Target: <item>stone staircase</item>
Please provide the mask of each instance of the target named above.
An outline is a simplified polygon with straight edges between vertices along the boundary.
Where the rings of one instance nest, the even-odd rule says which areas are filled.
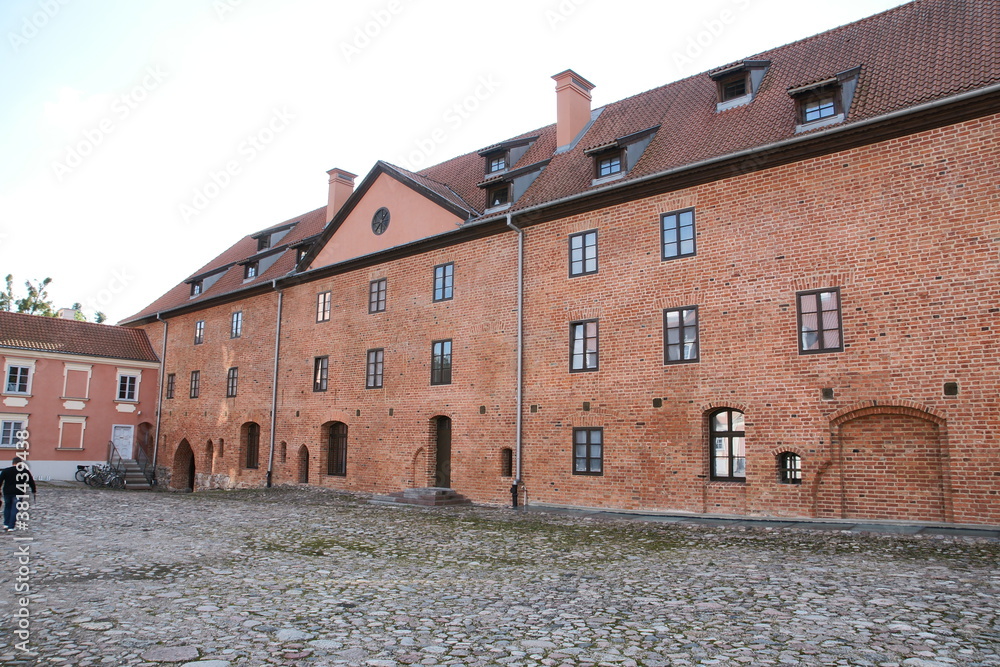
[[[139,464],[134,460],[123,460],[122,463],[124,467],[125,479],[126,482],[125,487],[126,490],[150,490],[151,487],[145,477]]]
[[[432,487],[426,488],[413,488],[372,498],[369,502],[373,504],[396,505],[410,505],[430,507],[471,505],[471,501],[460,494],[449,488]]]

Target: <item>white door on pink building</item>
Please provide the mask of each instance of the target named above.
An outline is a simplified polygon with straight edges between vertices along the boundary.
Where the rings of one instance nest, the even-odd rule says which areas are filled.
[[[113,425],[112,441],[115,448],[121,458],[126,459],[132,459],[133,439],[133,426],[127,425]]]

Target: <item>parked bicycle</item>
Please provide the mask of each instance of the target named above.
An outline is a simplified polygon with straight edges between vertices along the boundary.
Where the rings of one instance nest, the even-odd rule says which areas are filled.
[[[85,466],[79,466],[75,477],[79,480],[82,472],[83,480],[88,486],[120,489],[125,486],[125,477],[123,472],[107,464],[99,465]]]

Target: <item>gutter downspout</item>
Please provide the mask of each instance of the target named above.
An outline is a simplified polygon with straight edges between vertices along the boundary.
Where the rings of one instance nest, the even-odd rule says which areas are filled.
[[[157,416],[154,440],[154,450],[152,460],[152,485],[156,486],[157,476],[158,446],[159,445],[162,415],[163,386],[166,381],[165,369],[167,344],[169,324],[167,320],[162,320],[159,311],[156,315],[156,320],[163,322],[164,326],[160,365],[159,384],[157,404]]]
[[[279,357],[283,301],[283,291],[277,290],[278,297],[276,331],[272,385],[272,398],[270,432],[270,448],[268,466],[266,478],[266,488],[272,488],[272,480],[275,446],[276,410],[277,406]],[[276,278],[272,283],[272,288],[276,290]]]
[[[519,489],[523,486],[522,477],[522,423],[523,401],[523,325],[524,251],[524,231],[512,224],[512,216],[508,212],[506,222],[508,227],[518,234],[517,295],[517,333],[516,396],[516,468],[514,484],[511,489],[512,505],[515,509],[518,505]]]

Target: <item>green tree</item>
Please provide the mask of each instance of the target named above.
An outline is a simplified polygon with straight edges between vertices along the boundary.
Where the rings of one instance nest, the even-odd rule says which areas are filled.
[[[3,292],[0,292],[0,310],[7,311],[12,311],[15,301],[13,291],[13,274],[8,274],[5,278],[6,287]]]
[[[58,311],[54,306],[47,292],[47,288],[52,281],[51,277],[33,282],[25,280],[26,296],[19,298],[14,294],[12,273],[4,277],[5,287],[0,293],[0,310],[54,317],[58,317]],[[80,302],[75,302],[71,307],[77,311],[74,318],[79,321],[88,321]],[[107,315],[98,310],[94,316],[94,322],[101,324],[107,322]]]
[[[57,312],[52,303],[47,292],[47,287],[53,280],[49,277],[34,283],[29,280],[25,280],[26,296],[16,301],[17,312],[31,314],[53,317],[57,316]]]

